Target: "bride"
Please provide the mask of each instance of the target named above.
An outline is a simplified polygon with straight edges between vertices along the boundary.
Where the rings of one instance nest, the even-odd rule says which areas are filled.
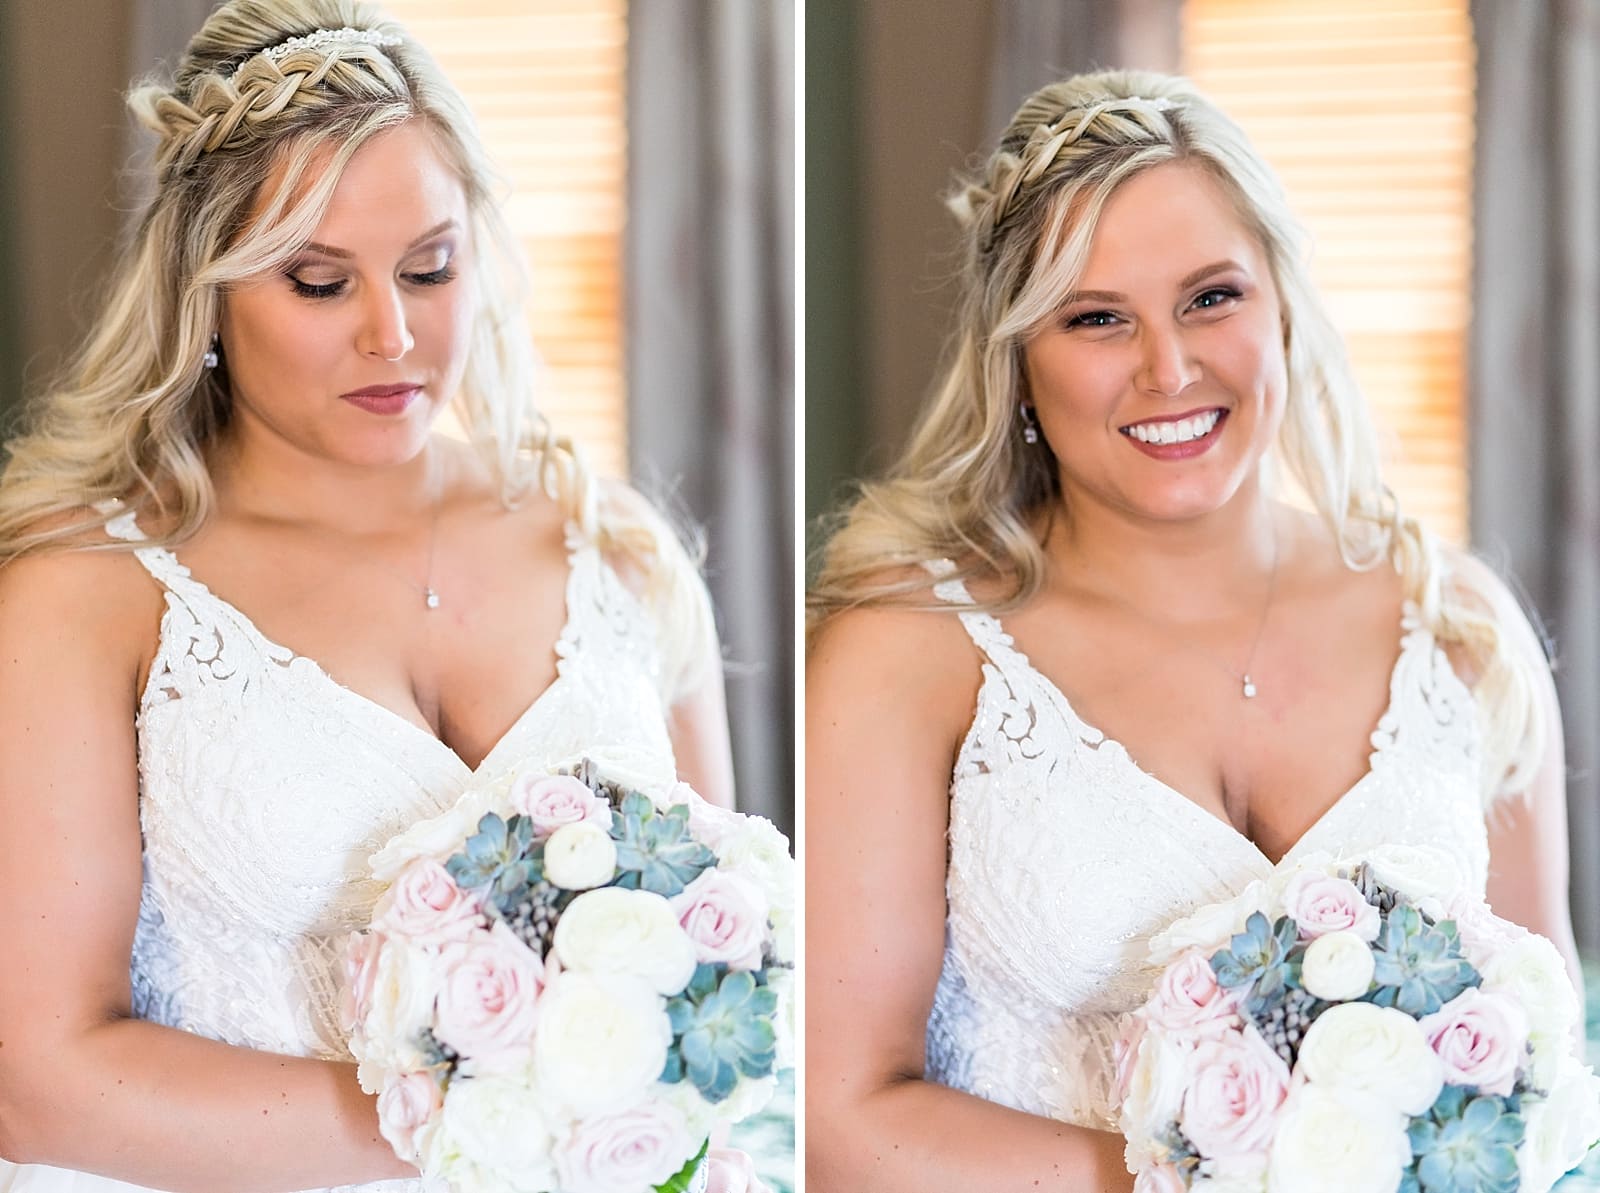
[[[0,974],[0,1156],[0,1191],[285,1190],[418,1178],[380,1136],[373,1100],[359,1089],[338,1019],[339,944],[367,920],[378,891],[364,874],[367,855],[405,825],[448,808],[469,782],[586,753],[685,778],[709,798],[731,806],[729,749],[716,641],[704,586],[661,518],[631,492],[598,485],[534,412],[530,351],[505,269],[509,246],[479,142],[460,98],[405,31],[356,0],[232,0],[208,18],[169,84],[136,90],[132,107],[159,138],[157,193],[111,286],[97,328],[67,379],[39,402],[0,482],[0,819],[0,897],[8,922]],[[459,415],[470,445],[434,434],[447,406]]]
[[[1149,994],[1148,937],[1181,915],[1312,851],[1429,843],[1448,849],[1498,912],[1552,938],[1577,968],[1568,916],[1561,734],[1553,687],[1536,638],[1502,585],[1469,555],[1440,546],[1398,509],[1379,477],[1372,433],[1337,339],[1307,278],[1300,239],[1278,184],[1236,127],[1181,79],[1111,71],[1047,86],[1024,102],[986,166],[953,203],[966,231],[959,327],[945,379],[892,477],[864,488],[827,545],[814,591],[807,690],[808,1154],[812,1190],[1128,1190],[1111,1086],[1116,1021]]]

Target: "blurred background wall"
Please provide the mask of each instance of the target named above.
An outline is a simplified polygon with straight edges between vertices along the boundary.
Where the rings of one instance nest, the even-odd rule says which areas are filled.
[[[785,0],[393,0],[389,10],[416,33],[467,97],[508,188],[507,211],[532,265],[531,326],[549,371],[544,406],[560,430],[576,438],[602,473],[626,476],[705,531],[708,574],[724,637],[740,803],[793,832],[793,414],[794,6]],[[58,368],[94,317],[95,289],[144,194],[149,138],[132,128],[121,99],[131,80],[175,59],[216,0],[5,0],[0,6],[0,424],[11,425],[22,401]]]
[[[1567,739],[1575,924],[1587,955],[1600,954],[1600,322],[1600,0],[1119,0],[807,0],[806,515],[814,547],[817,518],[835,505],[851,479],[882,470],[895,456],[935,379],[953,302],[954,225],[940,202],[959,170],[980,163],[1023,96],[1048,80],[1095,67],[1138,67],[1187,73],[1239,121],[1276,169],[1316,244],[1312,271],[1344,336],[1386,443],[1386,472],[1403,503],[1445,538],[1471,544],[1518,584],[1553,638]]]

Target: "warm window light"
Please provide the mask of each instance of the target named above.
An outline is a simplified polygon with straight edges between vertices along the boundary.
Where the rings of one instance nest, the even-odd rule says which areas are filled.
[[[624,220],[626,0],[385,0],[384,7],[425,45],[471,105],[490,154],[511,189],[506,212],[533,268],[529,311],[534,339],[548,368],[540,403],[559,431],[578,441],[599,473],[623,476],[627,459],[621,288],[621,239]]]
[[[1385,447],[1386,475],[1404,507],[1453,542],[1467,538],[1467,461],[1464,359],[1469,308],[1474,50],[1466,0],[1186,0],[1183,11],[1184,71],[1240,123],[1282,178],[1297,212],[1314,236],[1313,274],[1349,344],[1354,371],[1375,412]]]

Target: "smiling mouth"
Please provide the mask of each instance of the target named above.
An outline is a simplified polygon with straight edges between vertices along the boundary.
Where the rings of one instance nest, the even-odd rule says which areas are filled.
[[[1142,443],[1154,445],[1168,445],[1188,443],[1201,438],[1211,433],[1225,413],[1220,409],[1213,409],[1180,419],[1142,422],[1120,428],[1121,433]]]

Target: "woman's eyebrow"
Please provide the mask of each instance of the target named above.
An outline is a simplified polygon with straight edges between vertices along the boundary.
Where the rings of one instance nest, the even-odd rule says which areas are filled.
[[[1241,268],[1238,263],[1230,259],[1225,259],[1201,267],[1184,276],[1175,289],[1184,290],[1215,274]],[[1083,302],[1116,303],[1127,301],[1127,296],[1118,292],[1098,290],[1078,290],[1070,292],[1063,301],[1062,306]]]
[[[408,252],[424,242],[456,226],[457,222],[453,217],[445,220],[424,232],[407,245],[405,251]],[[305,245],[305,251],[338,259],[350,259],[355,255],[346,250],[316,242],[310,242]]]

